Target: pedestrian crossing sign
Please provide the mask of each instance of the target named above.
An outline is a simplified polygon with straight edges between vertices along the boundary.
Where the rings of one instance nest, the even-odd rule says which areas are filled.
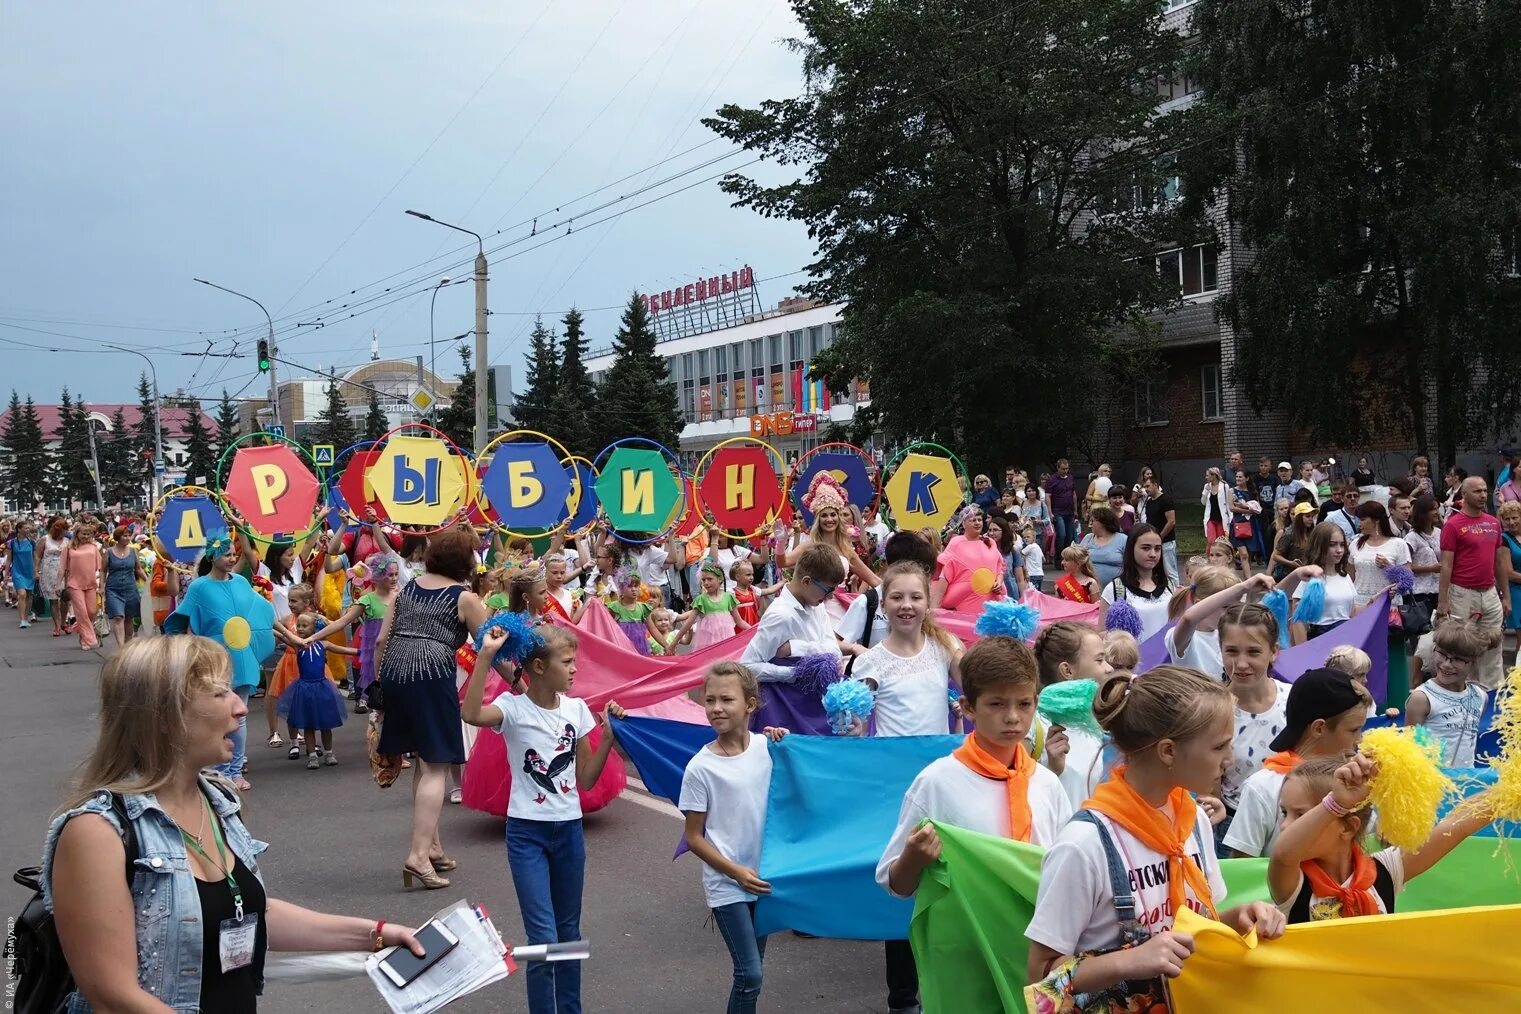
[[[335,452],[334,444],[315,444],[312,449],[314,462],[317,467],[328,468],[333,467]]]

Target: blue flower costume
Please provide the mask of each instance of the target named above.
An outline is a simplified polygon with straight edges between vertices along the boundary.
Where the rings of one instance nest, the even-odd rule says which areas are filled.
[[[165,634],[193,633],[218,642],[227,650],[232,662],[232,689],[255,688],[259,683],[261,662],[275,651],[273,628],[275,620],[273,605],[254,590],[248,580],[240,575],[232,575],[222,581],[208,575],[192,580],[176,610],[163,622]]]

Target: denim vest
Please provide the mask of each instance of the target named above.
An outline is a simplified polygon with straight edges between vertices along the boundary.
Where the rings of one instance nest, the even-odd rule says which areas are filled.
[[[151,794],[123,796],[124,805],[137,839],[136,871],[130,886],[135,910],[139,986],[178,1012],[199,1011],[204,935],[198,891],[180,831]],[[261,881],[257,858],[269,845],[250,836],[239,816],[240,802],[202,775],[199,780],[201,791],[210,802],[224,827],[226,844]],[[51,884],[52,865],[58,838],[68,820],[85,813],[99,814],[116,828],[117,818],[111,811],[109,795],[103,791],[56,818],[49,828],[42,858],[42,882],[46,909],[53,911]],[[78,991],[69,997],[68,1014],[85,1014],[93,1009]],[[257,990],[263,989],[263,955],[256,955]]]

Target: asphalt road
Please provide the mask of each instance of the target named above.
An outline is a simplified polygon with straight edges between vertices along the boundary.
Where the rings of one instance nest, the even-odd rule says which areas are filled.
[[[340,765],[311,771],[264,744],[263,700],[251,702],[249,778],[254,787],[245,797],[245,815],[252,834],[271,843],[262,868],[270,894],[317,909],[414,924],[463,896],[486,906],[508,942],[523,940],[499,819],[446,804],[443,823],[444,847],[461,863],[448,890],[403,892],[400,877],[409,818],[409,795],[404,782],[382,791],[370,779],[364,752],[362,720],[352,719],[335,734]],[[594,954],[584,968],[583,1001],[588,1012],[699,1012],[724,1010],[730,974],[727,952],[704,906],[696,858],[669,859],[681,827],[674,809],[631,788],[620,799],[585,821],[588,859],[582,926]],[[0,768],[5,778],[5,820],[0,823],[0,856],[6,870],[36,863],[49,819],[95,735],[100,657],[81,652],[74,637],[52,638],[46,621],[26,631],[16,629],[14,612],[0,609]],[[881,944],[801,938],[785,932],[769,939],[761,1009],[816,1012],[885,1012]],[[385,1010],[367,980],[293,986],[269,985],[261,1007],[271,1011],[309,1010],[332,1014]],[[451,1006],[459,1011],[524,1011],[527,1004],[519,975]],[[20,912],[26,894],[12,883],[4,897],[7,916]]]

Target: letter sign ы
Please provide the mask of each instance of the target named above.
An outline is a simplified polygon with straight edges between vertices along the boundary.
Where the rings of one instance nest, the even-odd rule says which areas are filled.
[[[504,528],[518,531],[536,528],[551,528],[564,518],[572,488],[569,475],[550,446],[542,441],[503,442],[497,446],[482,479],[483,490]]]
[[[171,498],[165,504],[154,528],[155,536],[165,549],[170,560],[181,565],[191,565],[205,547],[206,531],[225,528],[227,523],[221,512],[210,498],[204,495]]]
[[[671,474],[667,460],[659,451],[626,446],[614,448],[603,466],[595,485],[596,494],[612,526],[620,532],[653,534],[664,530],[671,522],[681,495],[679,480]]]
[[[432,437],[394,436],[389,439],[368,474],[368,481],[391,519],[399,523],[433,527],[441,526],[458,510],[464,500],[467,480],[461,469],[461,459],[453,455],[444,441]]]
[[[268,537],[301,533],[311,527],[319,495],[319,482],[298,455],[288,445],[276,444],[271,446],[238,448],[230,468],[224,494],[227,500],[255,534]]]
[[[720,448],[714,454],[697,487],[702,509],[719,528],[737,533],[750,533],[762,528],[777,515],[781,505],[780,484],[770,455],[763,447],[739,445]]]
[[[949,459],[915,452],[906,455],[885,484],[884,491],[897,529],[914,531],[929,527],[938,530],[947,524],[963,503],[954,465]]]

